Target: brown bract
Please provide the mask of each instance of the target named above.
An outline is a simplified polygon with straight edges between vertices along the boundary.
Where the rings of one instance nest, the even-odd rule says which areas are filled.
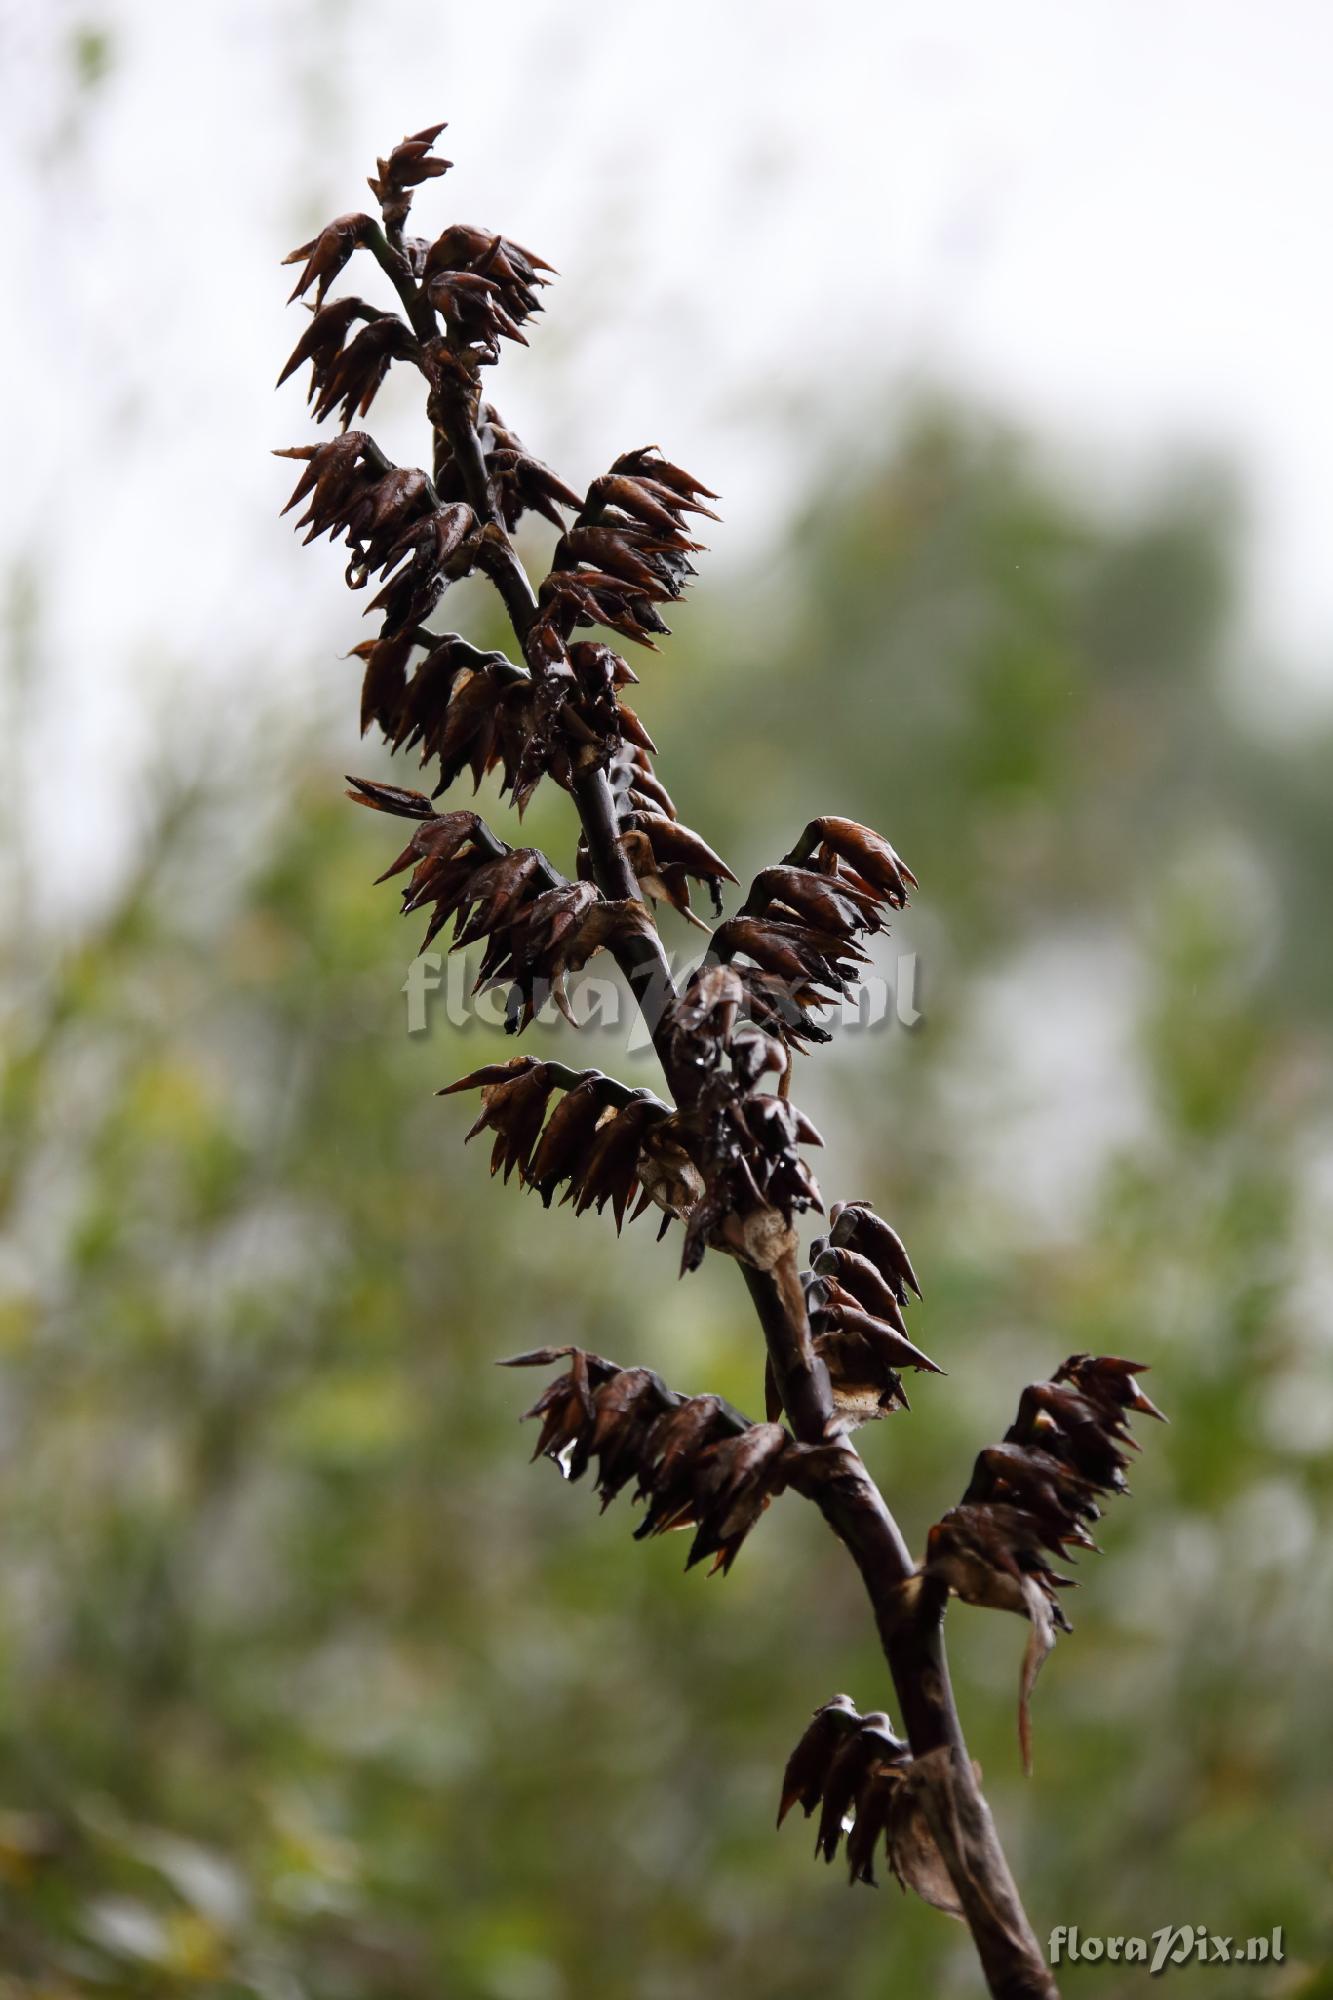
[[[592,884],[563,882],[536,848],[513,849],[492,833],[476,813],[436,813],[424,795],[353,779],[356,801],[418,822],[409,844],[385,872],[390,875],[413,868],[402,902],[407,913],[432,905],[423,951],[452,919],[455,925],[451,951],[484,940],[476,988],[508,985],[507,1020],[515,1032],[527,1024],[548,996],[568,1015],[566,977],[616,940],[644,929],[651,921],[638,901],[608,901]]]
[[[1001,1444],[980,1453],[963,1501],[930,1530],[924,1574],[941,1582],[966,1603],[1016,1612],[1029,1620],[1032,1629],[1021,1676],[1019,1730],[1025,1767],[1031,1769],[1030,1694],[1040,1668],[1055,1643],[1056,1629],[1072,1629],[1056,1594],[1073,1583],[1051,1563],[1073,1548],[1097,1550],[1087,1528],[1101,1516],[1097,1496],[1127,1492],[1124,1475],[1129,1452],[1139,1449],[1127,1423],[1131,1411],[1165,1420],[1137,1383],[1145,1365],[1114,1356],[1072,1355],[1049,1381],[1029,1386],[1022,1394],[1018,1417]]]
[[[400,230],[408,215],[415,189],[429,179],[441,176],[452,166],[452,162],[433,155],[433,146],[446,125],[441,121],[405,138],[386,157],[377,160],[377,174],[369,179],[368,184],[378,201],[387,228],[392,231]]]
[[[567,1357],[571,1366],[551,1383],[525,1416],[542,1420],[535,1456],[550,1457],[574,1481],[596,1463],[595,1488],[605,1505],[632,1482],[635,1501],[647,1505],[636,1540],[683,1528],[694,1530],[686,1568],[711,1557],[713,1570],[728,1571],[744,1541],[772,1499],[784,1489],[791,1440],[776,1423],[752,1424],[717,1396],[684,1397],[669,1389],[657,1374],[644,1368],[625,1369],[576,1349],[543,1349],[507,1361],[506,1366],[536,1366]]]
[[[754,879],[741,910],[714,934],[713,951],[720,960],[743,964],[748,990],[748,1012],[757,1025],[782,1036],[795,1049],[830,1036],[812,1016],[851,992],[868,957],[859,939],[887,928],[883,911],[903,908],[915,878],[880,835],[850,820],[823,818],[810,822],[793,850],[779,864],[761,871]]]
[[[601,624],[650,649],[670,631],[654,607],[680,596],[695,570],[688,558],[701,547],[684,532],[688,513],[709,514],[702,500],[717,497],[650,447],[623,455],[604,478],[594,481],[575,521],[561,538],[539,595],[538,621],[542,645],[567,645],[576,627]]]
[[[801,1278],[815,1351],[828,1371],[836,1420],[825,1429],[830,1436],[846,1435],[865,1423],[911,1407],[900,1374],[905,1367],[936,1374],[944,1372],[910,1339],[904,1312],[915,1277],[898,1234],[864,1202],[834,1203],[827,1235],[815,1238],[811,1246],[811,1267]],[[778,1389],[770,1371],[766,1391],[770,1408],[777,1407]]]
[[[293,251],[283,260],[285,264],[301,263],[303,267],[287,303],[303,297],[313,284],[316,288],[316,305],[321,303],[329,285],[340,273],[357,248],[366,244],[376,226],[371,217],[363,213],[355,212],[337,217],[314,237]]]
[[[844,1838],[849,1880],[874,1886],[876,1857],[881,1851],[897,1881],[933,1906],[957,1916],[962,1913],[942,1856],[921,1807],[922,1785],[908,1745],[897,1737],[885,1712],[859,1714],[849,1696],[838,1695],[818,1709],[787,1763],[778,1815],[779,1827],[793,1806],[799,1805],[807,1818],[819,1813],[815,1853],[831,1864]]]
[[[467,1138],[487,1128],[497,1133],[491,1171],[504,1167],[505,1179],[515,1165],[524,1184],[536,1189],[546,1206],[561,1185],[576,1214],[610,1205],[618,1231],[635,1196],[640,1198],[639,1214],[660,1194],[666,1172],[661,1162],[676,1158],[674,1188],[688,1202],[690,1163],[663,1137],[671,1123],[670,1108],[648,1091],[630,1091],[595,1069],[574,1073],[559,1065],[519,1056],[506,1064],[485,1066],[443,1090],[441,1096],[476,1087],[482,1091],[483,1109]],[[550,1098],[556,1090],[561,1093],[543,1127]]]

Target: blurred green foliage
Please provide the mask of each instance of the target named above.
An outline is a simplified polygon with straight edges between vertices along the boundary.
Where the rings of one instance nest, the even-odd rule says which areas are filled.
[[[683,1575],[676,1541],[634,1546],[624,1501],[607,1516],[528,1455],[514,1419],[534,1385],[490,1366],[524,1345],[574,1340],[758,1407],[759,1337],[728,1265],[677,1285],[674,1248],[502,1192],[460,1145],[464,1112],[429,1093],[494,1046],[479,1026],[408,1037],[400,986],[412,945],[377,874],[393,832],[340,800],[341,740],[288,751],[275,731],[250,774],[157,791],[137,866],[101,912],[55,931],[16,869],[0,1171],[7,1236],[0,1268],[0,1995],[6,2000],[439,2000],[771,2000],[976,1991],[969,1942],[944,1917],[815,1868],[802,1825],[771,1831],[781,1764],[811,1708],[842,1687],[868,1708],[889,1695],[851,1567],[807,1509],[779,1502],[726,1582]],[[1285,1927],[1290,1961],[1262,1986],[1224,1974],[1228,1994],[1328,1994],[1331,1712],[1328,1030],[1333,966],[1322,910],[1333,838],[1328,731],[1258,740],[1235,657],[1233,508],[1218,480],[1199,474],[1119,512],[1077,502],[996,427],[935,408],[909,425],[888,463],[830,480],[788,544],[752,575],[701,591],[639,701],[681,809],[745,873],[830,808],[884,828],[924,883],[897,943],[920,954],[924,1024],[851,1035],[804,1065],[799,1090],[826,1130],[825,1197],[868,1194],[901,1226],[927,1285],[918,1336],[951,1372],[863,1442],[916,1543],[1011,1417],[1020,1386],[1080,1347],[1145,1359],[1172,1426],[1148,1437],[1132,1501],[1114,1509],[1036,1703],[1037,1776],[1021,1780],[1014,1737],[1018,1622],[958,1608],[949,1621],[961,1706],[1035,1924],[1105,1935],[1191,1921],[1231,1934]],[[559,796],[534,809],[533,835],[568,860],[571,820]],[[1070,1992],[1142,1992],[1103,1964],[1069,1974]],[[596,1053],[642,1081],[643,1057]]]

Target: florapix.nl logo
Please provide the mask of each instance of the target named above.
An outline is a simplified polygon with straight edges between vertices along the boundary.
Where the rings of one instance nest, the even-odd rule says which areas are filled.
[[[478,987],[475,969],[464,956],[427,950],[412,961],[400,989],[406,1001],[406,1029],[411,1036],[425,1033],[441,1019],[457,1030],[479,1023],[489,1027],[504,1027],[514,1002],[505,981]],[[632,997],[619,977],[583,971],[558,990],[537,981],[532,994],[534,1016],[557,1005],[577,1026],[624,1032],[626,1049],[647,1048],[651,1038],[651,1024],[668,997],[665,981],[658,997],[649,988]],[[914,951],[898,954],[884,971],[863,968],[855,986],[827,1005],[817,1018],[825,1029],[847,1032],[884,1031],[892,1026],[916,1029],[923,1019],[921,959]],[[679,988],[696,968],[695,962],[666,958],[662,969]],[[785,998],[793,1020],[807,1016],[808,998],[802,1001],[799,985],[793,981]],[[767,991],[777,1005],[784,1003],[777,982],[770,980]]]
[[[1139,1963],[1146,1966],[1150,1976],[1160,1976],[1170,1969],[1193,1965],[1283,1963],[1283,1927],[1277,1926],[1269,1933],[1243,1939],[1211,1932],[1205,1924],[1164,1925],[1147,1936],[1084,1936],[1077,1927],[1056,1926],[1048,1939],[1048,1960],[1053,1966],[1065,1963]]]

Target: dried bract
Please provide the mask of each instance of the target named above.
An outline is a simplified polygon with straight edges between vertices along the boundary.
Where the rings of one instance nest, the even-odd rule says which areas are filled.
[[[819,1814],[815,1854],[832,1863],[844,1838],[850,1881],[875,1885],[874,1863],[881,1850],[899,1884],[955,1916],[961,1911],[939,1848],[921,1809],[921,1796],[930,1783],[928,1759],[918,1766],[883,1711],[861,1715],[847,1695],[838,1695],[818,1709],[789,1759],[784,1774],[777,1824],[798,1804],[807,1818]]]
[[[924,1572],[969,1604],[1012,1611],[1028,1619],[1032,1628],[1020,1678],[1019,1733],[1025,1767],[1031,1770],[1030,1694],[1041,1667],[1055,1642],[1056,1629],[1071,1630],[1057,1594],[1073,1582],[1051,1565],[1072,1548],[1097,1549],[1086,1529],[1099,1517],[1097,1495],[1125,1492],[1126,1451],[1137,1448],[1126,1421],[1131,1410],[1162,1418],[1136,1381],[1144,1365],[1119,1358],[1078,1354],[1066,1361],[1051,1380],[1024,1389],[1017,1418],[1001,1445],[979,1454],[964,1500],[930,1531]]]
[[[377,174],[369,179],[368,184],[380,205],[386,228],[392,231],[400,230],[407,218],[414,190],[428,179],[442,176],[453,163],[433,154],[433,146],[446,125],[441,121],[405,138],[386,157],[377,160]]]
[[[681,1397],[649,1369],[625,1369],[575,1349],[544,1349],[503,1364],[511,1366],[541,1365],[568,1356],[571,1366],[546,1389],[526,1417],[541,1417],[542,1429],[534,1456],[547,1455],[575,1480],[596,1462],[596,1488],[605,1505],[633,1480],[636,1500],[648,1503],[644,1519],[635,1535],[640,1539],[684,1527],[694,1531],[686,1567],[712,1557],[712,1569],[726,1571],[772,1498],[783,1490],[790,1439],[778,1424],[752,1424],[718,1397]]]

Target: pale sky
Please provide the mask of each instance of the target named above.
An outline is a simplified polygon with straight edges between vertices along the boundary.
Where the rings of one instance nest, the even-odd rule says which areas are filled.
[[[273,518],[285,487],[268,447],[309,435],[299,389],[271,384],[300,326],[275,261],[320,215],[365,205],[372,158],[413,127],[446,115],[456,171],[420,197],[428,233],[458,218],[504,229],[560,267],[532,352],[505,363],[496,396],[533,447],[579,485],[628,444],[657,441],[726,495],[714,561],[741,561],[782,521],[803,464],[849,432],[873,442],[913,384],[935,381],[974,394],[1032,427],[1080,479],[1130,487],[1179,450],[1220,453],[1244,476],[1253,513],[1251,628],[1304,696],[1333,694],[1333,568],[1325,557],[1333,439],[1328,201],[1333,184],[1333,7],[1309,0],[935,0],[935,5],[674,0],[670,8],[525,0],[465,9],[447,0],[115,0],[104,6],[9,0],[0,12],[8,279],[3,328],[11,409],[5,548],[31,557],[50,586],[47,674],[64,710],[63,762],[108,794],[142,745],[141,676],[188,702],[193,687],[263,685],[276,621],[315,657],[351,643],[336,568],[302,553]],[[71,111],[68,47],[86,24],[106,27],[113,55],[105,82]],[[416,454],[407,398],[386,408],[388,449]]]

